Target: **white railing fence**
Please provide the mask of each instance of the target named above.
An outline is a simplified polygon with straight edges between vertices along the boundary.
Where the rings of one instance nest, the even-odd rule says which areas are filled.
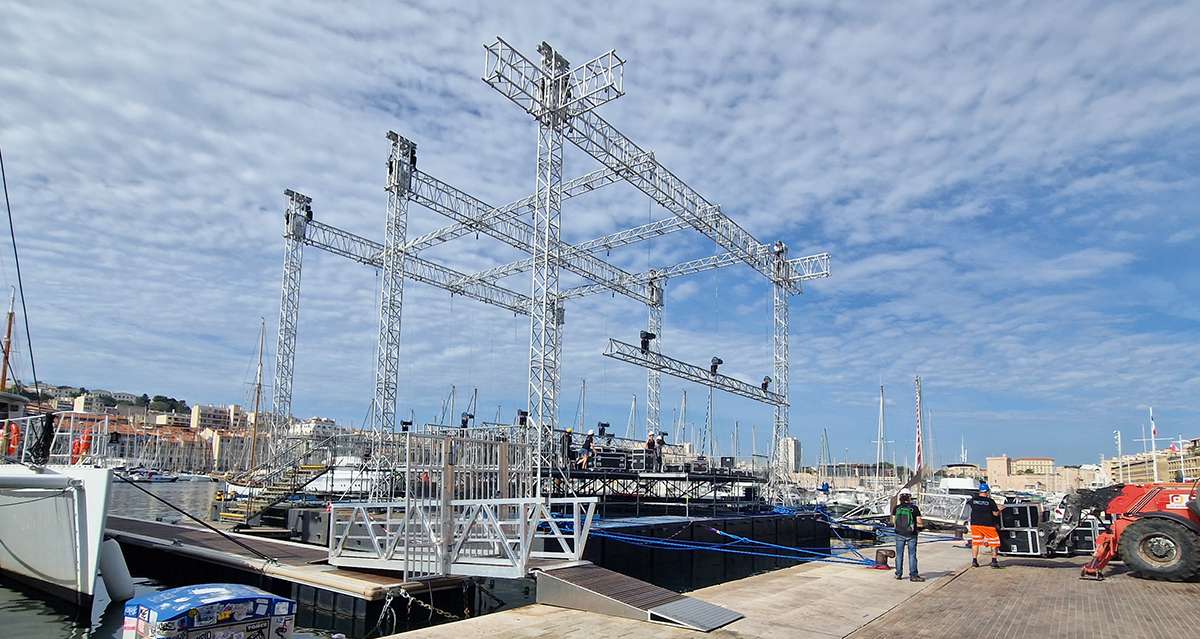
[[[331,506],[329,562],[334,565],[400,571],[406,580],[439,575],[464,575],[515,578],[526,576],[535,559],[570,561],[582,558],[598,497],[548,499],[532,497],[479,499],[426,499],[413,497],[402,501],[346,503]]]

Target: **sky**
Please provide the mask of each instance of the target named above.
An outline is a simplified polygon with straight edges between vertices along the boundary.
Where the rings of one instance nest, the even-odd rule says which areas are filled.
[[[54,383],[187,398],[190,403],[250,403],[260,318],[267,320],[269,376],[279,306],[284,188],[309,194],[316,219],[382,242],[388,129],[416,141],[419,168],[497,206],[534,190],[536,127],[531,118],[482,81],[484,45],[499,36],[532,58],[543,39],[577,64],[614,48],[624,60],[624,95],[597,112],[765,243],[783,240],[794,256],[830,251],[833,277],[809,283],[791,302],[791,428],[812,463],[823,428],[836,457],[873,460],[879,385],[886,386],[887,439],[902,463],[913,448],[913,377],[921,375],[939,463],[997,454],[1054,456],[1064,463],[1087,463],[1114,452],[1114,428],[1134,451],[1152,405],[1161,436],[1200,436],[1200,16],[1197,4],[1161,2],[1085,3],[533,3],[50,3],[0,1],[0,131],[38,378]],[[508,419],[525,404],[529,320],[410,281],[405,289],[398,412],[434,420],[454,384],[458,410],[477,387],[480,417]],[[372,397],[378,272],[309,248],[304,259],[293,412],[362,425]],[[703,365],[715,354],[726,362],[721,371],[753,383],[771,371],[770,287],[762,276],[742,265],[669,281],[661,348],[673,357]],[[623,433],[635,394],[644,420],[644,371],[601,356],[608,336],[634,342],[647,314],[635,301],[600,294],[567,304],[560,413],[564,424],[606,420]],[[573,243],[671,215],[624,183],[564,203],[562,238]],[[726,455],[737,420],[741,454],[769,449],[770,407],[717,392],[712,416]],[[639,271],[721,252],[699,233],[683,232],[600,255],[623,269]],[[468,236],[422,254],[461,271],[479,270],[522,257],[496,240]],[[685,389],[692,424],[705,421],[705,388],[665,378],[662,420],[671,425]],[[568,143],[563,170],[568,179],[599,166]],[[410,237],[449,223],[413,204]],[[16,373],[31,382],[29,343],[17,339]],[[16,284],[11,246],[4,248],[0,279]],[[578,416],[579,387],[587,379],[586,415]],[[528,274],[502,282],[527,293]]]

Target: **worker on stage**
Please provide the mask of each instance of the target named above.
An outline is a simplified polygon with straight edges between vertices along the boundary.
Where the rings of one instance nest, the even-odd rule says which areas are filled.
[[[998,528],[1000,521],[1000,510],[997,504],[990,496],[990,488],[988,484],[981,482],[978,494],[968,502],[970,507],[970,527],[972,546],[972,567],[979,567],[978,559],[981,547],[987,547],[991,555],[991,560],[990,564],[992,568],[999,568],[997,555],[1000,544],[998,532]]]
[[[594,443],[595,435],[594,430],[589,429],[579,451],[579,457],[577,464],[580,469],[586,469],[591,461],[594,453]]]
[[[911,493],[908,488],[903,488],[898,497],[898,503],[894,506],[892,519],[896,537],[895,548],[895,579],[903,579],[905,549],[908,553],[909,573],[909,581],[922,582],[926,580],[919,575],[917,559],[917,540],[920,529],[924,524],[919,507],[913,502]]]

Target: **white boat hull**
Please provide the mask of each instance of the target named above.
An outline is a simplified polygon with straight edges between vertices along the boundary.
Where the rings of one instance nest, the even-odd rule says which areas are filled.
[[[48,467],[41,473],[19,464],[2,464],[0,468],[0,571],[16,579],[80,606],[89,608],[94,595],[111,485],[111,470],[77,466]]]

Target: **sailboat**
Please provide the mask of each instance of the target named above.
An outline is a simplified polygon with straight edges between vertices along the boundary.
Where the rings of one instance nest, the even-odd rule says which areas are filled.
[[[62,421],[50,416],[12,417],[11,409],[0,424],[7,439],[0,462],[0,557],[0,572],[89,610],[95,593],[102,552],[107,566],[121,558],[119,544],[102,544],[112,478],[112,470],[91,465],[104,459],[105,446],[92,447],[93,439],[88,434],[86,464],[80,462],[81,456],[71,454],[73,447],[83,448],[83,437],[72,429],[64,431]],[[10,309],[4,355],[6,361],[10,353],[13,315]],[[21,272],[14,230],[12,244],[18,284]],[[3,180],[7,206],[8,193],[3,158],[0,153],[0,176]],[[29,359],[33,374],[34,388],[38,388],[31,347]],[[109,589],[111,593],[121,592],[114,582]],[[19,291],[24,309],[24,293],[21,285]],[[28,331],[28,315],[24,314],[24,320]],[[10,370],[5,360],[4,371]]]

